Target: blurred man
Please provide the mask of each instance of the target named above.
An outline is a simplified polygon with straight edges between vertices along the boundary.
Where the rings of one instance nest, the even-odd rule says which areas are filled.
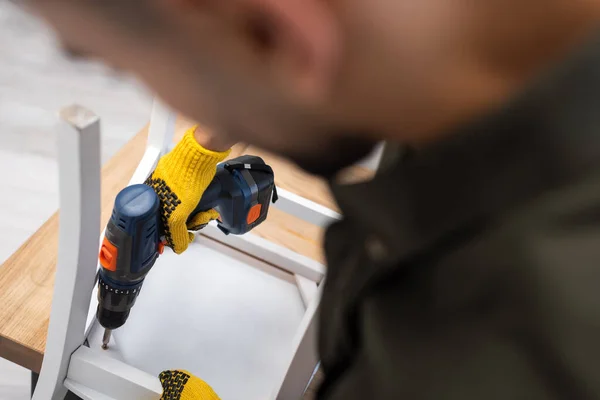
[[[330,179],[345,219],[329,228],[325,243],[329,274],[321,311],[320,352],[325,379],[320,391],[321,399],[569,399],[600,398],[600,198],[600,0],[411,0],[30,0],[31,4],[54,25],[68,50],[101,58],[118,67],[135,72],[174,108],[212,128],[214,134],[195,139],[202,147],[222,151],[239,139],[287,156],[307,170]],[[416,150],[408,160],[388,160],[386,169],[368,183],[350,186],[335,185],[335,174],[365,155],[381,139],[391,145],[408,144]]]

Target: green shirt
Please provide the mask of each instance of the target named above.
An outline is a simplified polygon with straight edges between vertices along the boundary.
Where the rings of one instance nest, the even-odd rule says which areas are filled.
[[[326,238],[328,269],[320,317],[320,352],[325,379],[318,397],[327,400],[378,399],[575,399],[600,398],[600,35],[556,70],[550,72],[503,109],[467,127],[445,141],[416,152],[412,157],[394,163],[369,182],[350,186],[332,186],[345,218],[329,228]]]

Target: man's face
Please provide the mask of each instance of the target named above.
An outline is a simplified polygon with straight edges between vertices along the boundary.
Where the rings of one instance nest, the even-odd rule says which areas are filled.
[[[440,0],[408,1],[386,0],[29,0],[30,4],[54,25],[67,49],[104,60],[115,67],[134,72],[173,108],[197,120],[219,134],[288,156],[313,172],[330,173],[363,157],[378,139],[426,141],[452,126],[502,101],[516,89],[529,74],[554,53],[539,54],[527,50],[527,39],[538,48],[546,41],[557,48],[574,40],[568,33],[545,35],[551,20],[567,13],[563,11],[552,14],[548,4],[542,25],[536,25],[535,13],[541,0],[519,3],[519,13],[495,12],[515,8],[499,1],[471,2]],[[573,26],[582,26],[581,21],[572,19]],[[575,8],[566,1],[567,10]],[[519,45],[520,52],[510,52]]]

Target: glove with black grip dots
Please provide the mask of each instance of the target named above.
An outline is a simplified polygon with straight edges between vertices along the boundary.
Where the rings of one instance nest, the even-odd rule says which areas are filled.
[[[206,149],[197,142],[194,136],[197,127],[193,127],[185,133],[183,138],[172,151],[161,158],[155,170],[145,183],[153,187],[160,200],[162,221],[167,246],[171,247],[175,253],[179,254],[183,253],[194,239],[194,234],[188,230],[195,230],[220,216],[215,210],[199,213],[188,221],[189,217],[199,203],[204,192],[212,181],[216,173],[217,164],[222,161],[229,155],[231,150],[217,152]]]

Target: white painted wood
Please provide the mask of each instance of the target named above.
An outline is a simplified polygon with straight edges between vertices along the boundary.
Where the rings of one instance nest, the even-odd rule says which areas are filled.
[[[162,387],[157,377],[144,372],[108,355],[104,354],[102,350],[96,350],[81,346],[71,357],[67,378],[64,385],[70,390],[84,399],[97,400],[104,398],[113,399],[158,400],[162,393]]]
[[[84,400],[120,400],[105,395],[89,388],[76,382],[71,381],[70,379],[66,379],[64,384],[67,388],[79,397]]]
[[[317,283],[307,278],[297,274],[295,274],[294,277],[305,306],[308,308],[313,301],[316,297],[318,292],[318,287]]]
[[[148,147],[146,150],[142,159],[130,181],[129,184],[130,185],[138,183],[144,183],[147,178],[155,169],[159,159],[160,159],[161,153],[159,149],[151,147]]]
[[[129,185],[143,183],[154,170],[161,156],[170,151],[170,146],[173,140],[177,115],[169,109],[157,99],[155,99],[152,110],[146,147],[146,150],[142,159],[130,181]]]
[[[317,328],[318,318],[317,314],[319,308],[323,285],[321,285],[317,294],[308,308],[291,346],[291,354],[287,369],[282,376],[281,383],[276,386],[276,395],[270,397],[279,400],[300,399],[308,386],[319,361],[317,347]]]
[[[341,215],[338,213],[328,208],[317,203],[302,197],[296,194],[280,188],[278,188],[279,199],[273,206],[287,213],[297,217],[312,224],[322,227],[326,227],[336,221],[341,219]]]
[[[176,125],[177,114],[173,112],[157,98],[155,98],[152,110],[148,135],[147,146],[156,149],[160,151],[161,156],[165,154],[169,151],[169,145],[172,144]]]
[[[172,148],[174,133],[176,124],[177,114],[173,112],[156,97],[153,104],[145,153],[128,185],[143,183],[154,170],[161,156],[169,152]]]
[[[154,376],[166,369],[185,369],[208,382],[223,399],[268,400],[281,371],[287,370],[294,338],[305,315],[305,308],[292,275],[233,249],[200,236],[184,254],[178,256],[167,249],[147,277],[127,324],[113,332],[114,339],[107,353]],[[102,329],[94,329],[88,338],[91,349],[100,349]]]
[[[100,134],[100,126],[98,116],[80,106],[73,106],[61,111],[60,116],[62,120],[59,124],[59,147],[60,205],[61,209],[58,259],[53,300],[45,354],[39,381],[33,398],[37,400],[62,399],[66,391],[63,385],[71,354],[83,343],[85,326],[89,305],[89,294],[93,289],[98,246],[98,233],[100,229],[100,156],[99,152]]]
[[[251,233],[240,236],[232,235],[224,235],[216,226],[214,221],[200,231],[200,235],[206,236],[233,247],[279,267],[289,272],[303,276],[315,282],[319,282],[323,279],[325,272],[325,267],[320,263],[312,259],[299,254],[289,249],[269,241]]]

